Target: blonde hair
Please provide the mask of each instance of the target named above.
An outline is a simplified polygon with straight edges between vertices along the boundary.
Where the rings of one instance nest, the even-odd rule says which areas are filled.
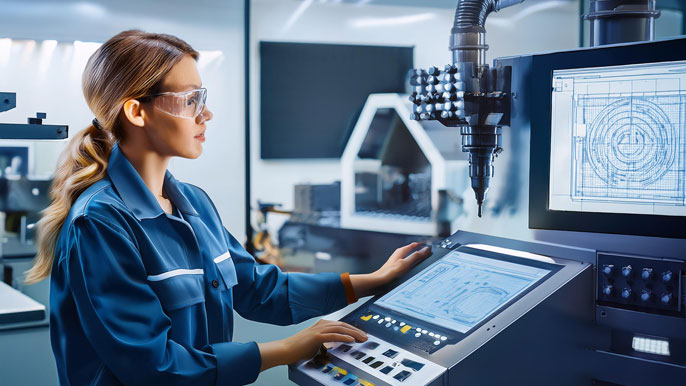
[[[97,120],[97,126],[92,124],[72,137],[60,156],[50,190],[51,204],[42,213],[37,232],[38,250],[31,269],[27,273],[26,283],[31,284],[46,278],[50,275],[55,257],[57,240],[69,211],[80,194],[93,184],[106,176],[108,160],[113,144],[125,136],[120,120],[122,107],[127,100],[134,99],[158,92],[162,81],[174,65],[187,55],[197,60],[199,54],[185,42],[171,35],[148,33],[136,29],[119,33],[106,42],[89,58],[83,74],[82,89],[87,103]]]

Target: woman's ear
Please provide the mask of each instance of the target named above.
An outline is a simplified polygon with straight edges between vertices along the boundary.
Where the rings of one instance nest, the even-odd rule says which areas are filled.
[[[134,99],[130,99],[125,102],[123,108],[124,114],[129,122],[134,125],[140,127],[144,126],[143,110],[140,101]]]

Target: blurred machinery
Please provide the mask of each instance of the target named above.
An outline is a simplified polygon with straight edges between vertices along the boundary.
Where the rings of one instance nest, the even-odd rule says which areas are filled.
[[[465,155],[460,150],[460,142],[451,129],[435,122],[418,122],[407,118],[412,108],[405,95],[393,94],[371,94],[368,98],[346,146],[341,161],[341,228],[435,236],[448,236],[454,231],[453,222],[464,210],[461,197],[467,189],[468,164]]]

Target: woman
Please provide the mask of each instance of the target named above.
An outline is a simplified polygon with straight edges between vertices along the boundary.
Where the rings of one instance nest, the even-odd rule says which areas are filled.
[[[224,228],[211,200],[200,188],[177,181],[166,169],[172,157],[196,158],[201,154],[206,124],[213,116],[204,104],[206,95],[195,63],[199,54],[186,43],[173,36],[126,30],[107,41],[89,59],[81,82],[86,100],[96,117],[90,127],[74,136],[60,158],[51,193],[53,201],[41,220],[39,230],[39,253],[27,279],[30,283],[51,276],[51,338],[61,385],[173,385],[177,384],[214,385],[246,384],[254,381],[260,371],[277,365],[293,363],[314,354],[323,342],[365,341],[365,333],[343,322],[321,321],[289,338],[267,343],[232,343],[233,309],[248,319],[277,324],[292,324],[336,310],[403,274],[430,252],[426,249],[408,255],[418,244],[400,247],[379,270],[367,275],[283,273],[272,265],[259,265]]]

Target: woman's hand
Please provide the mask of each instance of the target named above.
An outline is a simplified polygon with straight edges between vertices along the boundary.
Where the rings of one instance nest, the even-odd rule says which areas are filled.
[[[386,262],[376,271],[370,274],[350,275],[350,279],[356,296],[360,298],[374,294],[375,290],[379,287],[388,283],[405,274],[418,263],[422,261],[431,254],[431,247],[426,247],[407,256],[413,249],[417,248],[420,244],[415,242],[396,249]]]
[[[323,343],[328,342],[362,342],[367,340],[367,336],[365,332],[346,323],[338,321],[319,320],[318,322],[290,337],[277,341],[265,343],[258,343],[262,360],[261,371],[278,365],[295,363],[299,360],[309,358],[315,355]]]

